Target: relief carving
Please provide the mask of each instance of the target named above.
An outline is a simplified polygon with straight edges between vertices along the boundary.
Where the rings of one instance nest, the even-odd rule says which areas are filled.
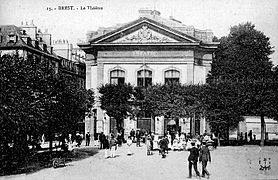
[[[162,43],[169,42],[173,42],[173,40],[171,40],[167,37],[162,35],[157,35],[153,34],[151,30],[147,27],[149,26],[144,25],[138,32],[125,37],[120,41],[123,42],[164,42]]]

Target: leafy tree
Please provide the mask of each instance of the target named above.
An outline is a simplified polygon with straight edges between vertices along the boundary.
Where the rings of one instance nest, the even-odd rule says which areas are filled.
[[[12,143],[13,158],[17,158],[17,162],[23,162],[29,150],[28,145],[29,144],[28,139],[34,139],[40,132],[43,128],[44,122],[44,114],[41,112],[42,102],[38,99],[40,94],[36,89],[38,77],[43,76],[42,69],[46,65],[45,62],[41,62],[39,67],[36,63],[37,59],[31,58],[24,59],[17,54],[12,55],[3,55],[0,59],[0,124],[2,128],[0,133],[1,145],[3,154],[8,153],[4,151],[9,150]]]
[[[202,90],[203,92],[203,86],[195,85],[183,85],[179,84],[165,85],[155,84],[157,85],[150,86],[143,91],[144,96],[145,108],[152,112],[153,116],[163,116],[175,119],[178,119],[184,117],[197,118],[201,118],[204,114],[205,110],[202,98],[203,98]]]
[[[78,82],[74,79],[55,72],[48,60],[44,60],[30,55],[26,58],[21,57],[17,54],[13,55],[3,55],[0,59],[0,123],[2,130],[0,131],[1,153],[7,153],[11,145],[14,152],[13,157],[19,158],[23,162],[29,150],[28,145],[32,142],[37,141],[42,134],[46,134],[51,142],[54,133],[67,133],[74,130],[78,120],[80,120],[88,109],[86,103],[92,103],[93,96],[92,92],[77,87]],[[50,150],[52,145],[50,142]]]
[[[269,84],[272,80],[272,63],[269,58],[269,55],[273,52],[270,43],[269,38],[265,36],[263,32],[256,30],[254,25],[248,22],[249,23],[241,24],[231,27],[229,36],[220,38],[220,44],[219,49],[215,52],[216,56],[212,64],[212,70],[207,80],[212,87],[217,83],[222,82],[228,86],[235,85],[244,93],[240,96],[231,96],[236,98],[229,101],[242,102],[240,103],[238,109],[235,109],[235,113],[239,113],[242,115],[256,115],[261,117],[262,130],[261,133],[261,145],[264,145],[264,137],[265,131],[264,116],[271,116],[270,110],[271,111],[275,110],[270,106],[271,102],[268,94],[269,92]],[[235,119],[236,115],[232,118]]]
[[[211,131],[216,133],[220,138],[220,136],[228,140],[229,136],[229,130],[233,129],[237,127],[239,122],[243,120],[241,113],[241,104],[240,99],[241,101],[242,92],[235,83],[223,82],[213,83],[205,85],[203,93],[204,93],[203,99],[206,109],[206,117],[211,127]]]
[[[120,130],[122,122],[123,122],[124,118],[125,118],[133,112],[132,108],[133,104],[132,100],[134,97],[135,92],[133,86],[129,84],[104,84],[106,85],[102,85],[98,90],[101,95],[100,96],[101,108],[106,111],[107,115],[111,117],[115,118],[117,126],[118,131]]]

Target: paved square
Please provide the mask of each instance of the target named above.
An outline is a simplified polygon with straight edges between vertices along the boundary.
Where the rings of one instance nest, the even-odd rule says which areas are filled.
[[[56,168],[58,169],[50,168],[44,169],[35,173],[1,177],[0,179],[33,180],[116,180],[182,180],[187,179],[188,173],[188,165],[187,158],[190,152],[184,151],[170,151],[166,158],[163,160],[156,150],[153,155],[149,156],[146,155],[146,146],[138,147],[133,144],[131,149],[134,154],[130,156],[126,156],[127,150],[127,145],[125,144],[121,147],[119,147],[116,153],[118,157],[105,159],[104,156],[104,150],[100,150],[96,155],[83,160],[67,163],[66,167]],[[262,148],[258,146],[228,146],[226,147],[221,147],[211,152],[212,159],[212,163],[208,165],[208,169],[211,174],[210,179],[217,180],[223,180],[262,179],[278,179],[278,146],[268,146]],[[267,158],[267,164],[270,158],[271,169],[266,171],[259,170],[259,159],[261,159],[261,164],[264,165],[263,158]],[[193,170],[193,179],[197,179]],[[201,164],[198,164],[199,171],[201,171]]]

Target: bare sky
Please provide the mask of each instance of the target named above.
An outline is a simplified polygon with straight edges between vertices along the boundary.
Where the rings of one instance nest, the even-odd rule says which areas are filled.
[[[256,29],[264,32],[266,36],[270,37],[271,45],[276,47],[273,49],[276,51],[271,57],[276,66],[278,63],[278,0],[0,0],[0,25],[15,25],[20,26],[21,21],[29,21],[33,20],[35,25],[43,31],[46,29],[52,34],[53,39],[66,39],[75,45],[78,39],[85,39],[87,30],[95,30],[99,27],[103,27],[112,26],[121,23],[126,23],[134,20],[138,18],[138,10],[141,8],[154,8],[161,12],[161,16],[165,18],[172,16],[186,25],[192,25],[196,28],[201,29],[211,29],[216,37],[228,35],[230,27],[240,23],[251,22],[256,25]],[[74,6],[75,10],[58,10],[58,6]],[[91,10],[86,6],[95,6],[104,8],[101,10]],[[49,12],[47,8],[57,9]],[[81,6],[86,8],[81,11]]]

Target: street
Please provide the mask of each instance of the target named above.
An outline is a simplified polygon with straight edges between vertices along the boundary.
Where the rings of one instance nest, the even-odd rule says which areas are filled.
[[[71,162],[66,164],[66,167],[56,168],[47,168],[34,173],[0,177],[0,180],[4,179],[27,180],[104,180],[126,180],[183,180],[188,178],[188,165],[187,158],[190,152],[184,151],[169,151],[165,159],[162,159],[158,152],[154,150],[153,155],[147,156],[145,143],[140,148],[133,144],[131,149],[134,155],[127,156],[127,146],[125,143],[123,146],[118,148],[115,158],[104,159],[104,150],[101,150],[95,155],[83,160]],[[246,179],[278,179],[278,146],[272,146],[261,147],[257,146],[228,146],[226,147],[219,147],[215,150],[211,151],[212,161],[207,168],[211,174],[210,179],[222,180],[229,179],[239,180]],[[259,170],[259,159],[262,166],[272,165],[270,170]],[[194,170],[192,179],[197,179]],[[201,173],[201,164],[198,164],[198,168]],[[81,148],[89,148],[84,146]],[[267,158],[265,162],[263,158]]]

